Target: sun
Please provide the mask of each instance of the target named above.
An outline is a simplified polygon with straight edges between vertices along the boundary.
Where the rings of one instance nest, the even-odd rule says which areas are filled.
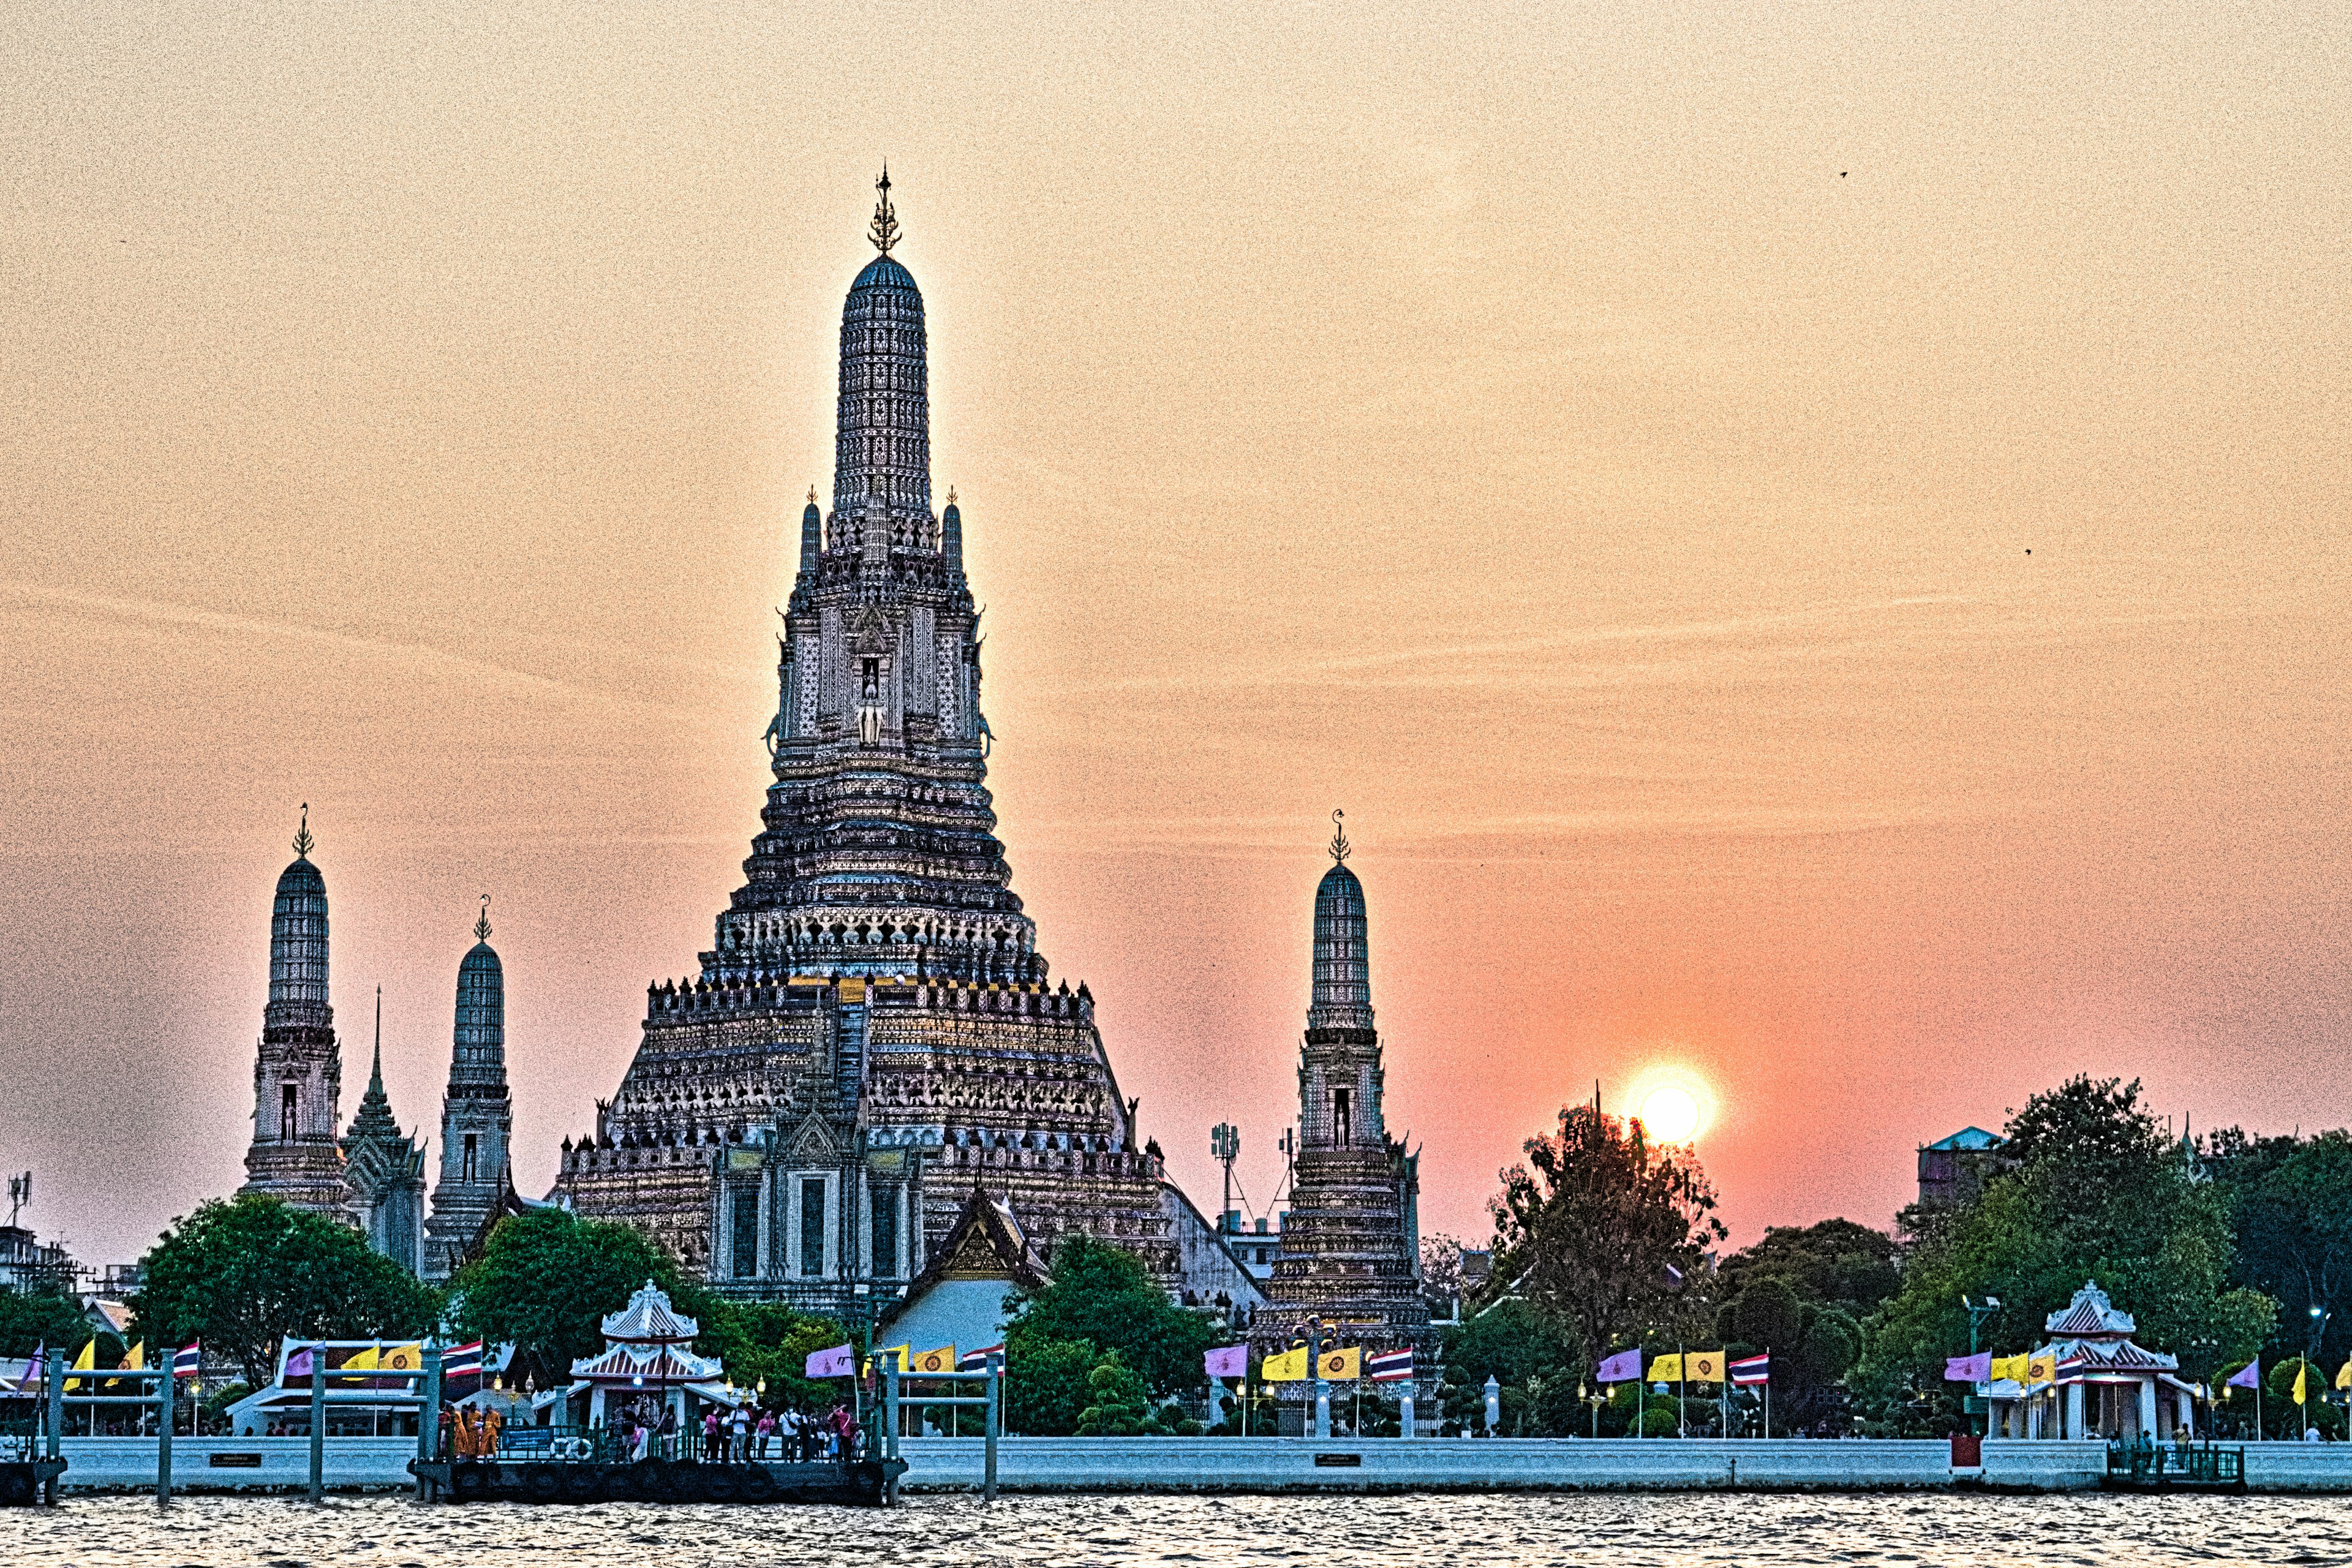
[[[1687,1089],[1675,1084],[1665,1084],[1651,1089],[1641,1101],[1638,1116],[1647,1131],[1657,1141],[1668,1143],[1685,1143],[1690,1142],[1698,1131],[1702,1111],[1696,1098]]]
[[[1706,1133],[1716,1119],[1719,1105],[1713,1087],[1700,1073],[1672,1060],[1654,1063],[1635,1076],[1626,1099],[1651,1142],[1689,1145]]]

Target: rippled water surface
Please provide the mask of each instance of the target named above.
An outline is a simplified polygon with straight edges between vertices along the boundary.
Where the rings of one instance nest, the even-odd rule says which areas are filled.
[[[912,1563],[961,1565],[1364,1563],[1376,1564],[1986,1563],[1997,1565],[2352,1563],[2352,1500],[2267,1498],[1809,1496],[1650,1494],[1269,1498],[1008,1498],[988,1507],[969,1499],[912,1497],[897,1511],[809,1507],[424,1507],[398,1498],[331,1500],[322,1509],[289,1500],[178,1499],[163,1515],[145,1498],[68,1498],[59,1509],[0,1510],[0,1562],[8,1564],[253,1564],[262,1568],[360,1568],[551,1563],[653,1568],[724,1564]]]

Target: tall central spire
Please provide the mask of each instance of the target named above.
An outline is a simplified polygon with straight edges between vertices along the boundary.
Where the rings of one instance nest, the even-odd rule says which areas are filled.
[[[908,270],[889,253],[899,238],[887,169],[876,186],[880,196],[867,237],[880,252],[856,279],[845,302],[841,324],[835,476],[828,548],[836,551],[865,546],[870,514],[879,513],[880,542],[886,549],[936,550],[939,542],[931,511],[926,335],[922,296]]]
[[[876,212],[869,229],[869,239],[886,258],[898,238],[898,226],[888,196],[890,183],[886,163],[876,186],[878,197]]]

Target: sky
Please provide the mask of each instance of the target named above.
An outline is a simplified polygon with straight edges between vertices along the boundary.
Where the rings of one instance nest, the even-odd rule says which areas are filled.
[[[959,490],[974,592],[988,607],[991,782],[1011,865],[1056,976],[1087,982],[1120,1083],[1204,1210],[1221,1194],[1207,1129],[1237,1123],[1246,1206],[1274,1198],[1307,992],[1312,895],[1338,806],[1367,891],[1390,1125],[1422,1151],[1423,1229],[1483,1239],[1497,1172],[1569,1102],[1679,1074],[1710,1107],[1699,1148],[1737,1240],[1838,1214],[1884,1226],[1914,1191],[1914,1149],[2080,1072],[2139,1079],[2159,1113],[2270,1131],[2350,1123],[2347,647],[2352,495],[2352,13],[2331,4],[1154,5],[136,6],[82,0],[0,16],[0,1167],[38,1173],[28,1222],[95,1264],[134,1258],[166,1221],[242,1180],[272,888],[305,802],[331,899],[347,1118],[365,1081],[375,986],[394,1113],[436,1133],[458,963],[484,890],[506,967],[520,1185],[537,1194],[631,1059],[648,981],[691,974],[759,825],[774,648],[806,489],[830,493],[835,334],[883,158],[929,317],[935,490]]]

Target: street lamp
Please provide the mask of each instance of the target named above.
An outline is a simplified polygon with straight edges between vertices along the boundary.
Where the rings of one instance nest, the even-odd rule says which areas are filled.
[[[1961,1302],[1969,1318],[1969,1354],[1973,1358],[1979,1352],[1979,1331],[1981,1321],[1993,1315],[2000,1310],[2001,1304],[1998,1297],[1987,1295],[1979,1304],[1964,1296]],[[1973,1426],[1975,1413],[1967,1410],[1966,1403],[1968,1396],[1964,1396],[1964,1411]]]

